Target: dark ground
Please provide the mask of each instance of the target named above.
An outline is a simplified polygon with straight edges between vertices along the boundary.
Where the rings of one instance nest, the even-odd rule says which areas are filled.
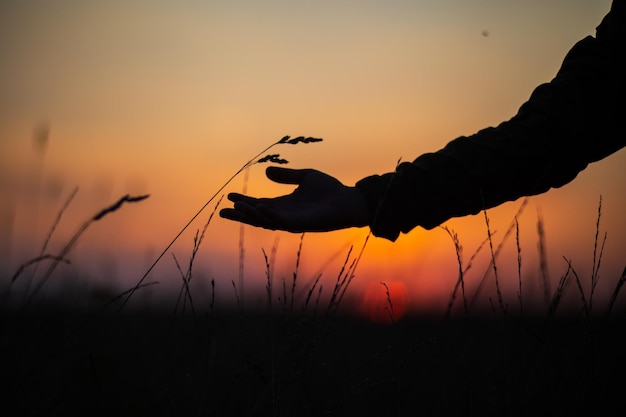
[[[466,416],[547,415],[588,416],[606,409],[623,412],[626,345],[623,335],[626,318],[588,321],[584,315],[553,320],[508,318],[436,320],[423,317],[406,318],[392,325],[376,325],[353,319],[307,315],[277,314],[271,321],[267,312],[213,312],[177,314],[167,313],[108,313],[95,316],[49,308],[23,312],[3,312],[1,317],[2,407],[4,416],[134,415],[139,416],[265,416],[333,416],[337,415],[374,416],[457,415]]]

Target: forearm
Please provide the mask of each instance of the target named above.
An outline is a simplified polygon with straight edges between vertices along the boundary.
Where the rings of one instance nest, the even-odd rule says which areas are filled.
[[[468,215],[525,196],[535,195],[568,183],[591,162],[601,159],[626,145],[624,69],[618,62],[626,50],[622,27],[610,13],[598,29],[598,38],[587,37],[574,46],[568,54],[555,78],[549,83],[540,85],[512,119],[496,127],[482,130],[473,135],[455,139],[438,152],[422,155],[411,163],[402,163],[394,173],[369,177],[358,182],[357,186],[364,192],[372,214],[371,228],[375,235],[395,240],[400,232],[407,232],[418,225],[430,229],[453,217]]]

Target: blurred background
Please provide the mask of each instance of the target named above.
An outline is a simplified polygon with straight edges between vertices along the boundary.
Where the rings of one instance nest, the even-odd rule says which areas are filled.
[[[553,78],[570,46],[594,31],[610,7],[610,0],[508,1],[485,0],[403,1],[121,1],[93,2],[63,1],[0,2],[0,276],[3,292],[21,264],[39,255],[62,207],[78,188],[49,239],[46,253],[57,254],[85,220],[124,195],[151,194],[147,200],[126,206],[91,225],[67,256],[72,264],[59,266],[38,295],[72,303],[76,292],[101,301],[132,287],[192,216],[253,156],[285,135],[323,137],[322,143],[272,148],[294,168],[314,167],[328,172],[349,185],[370,174],[392,171],[399,159],[408,160],[442,147],[449,141],[511,118],[536,86]],[[544,275],[552,292],[571,262],[586,289],[590,289],[594,260],[601,259],[599,296],[608,297],[624,267],[626,197],[623,182],[626,153],[622,151],[592,165],[567,186],[530,198],[519,214],[521,199],[487,211],[494,249],[504,240],[496,266],[506,302],[517,309],[520,277],[526,304],[546,308]],[[325,291],[331,291],[352,246],[351,260],[360,253],[369,232],[365,228],[302,236],[245,227],[213,216],[193,266],[193,284],[199,304],[208,301],[214,279],[217,301],[223,305],[235,302],[235,290],[246,308],[264,304],[267,255],[274,283],[290,282],[297,267],[298,288],[305,292],[318,275]],[[417,228],[394,243],[372,237],[367,242],[347,296],[365,314],[378,314],[387,284],[399,311],[443,311],[455,285],[459,269],[453,241],[442,227],[427,231]],[[241,173],[212,201],[145,279],[159,284],[142,290],[136,298],[149,302],[178,293],[182,281],[173,256],[185,272],[193,249],[193,235],[205,225],[223,193],[234,191],[266,196],[289,192],[291,188],[270,183],[264,176],[265,165],[256,165]],[[448,221],[444,226],[458,234],[464,266],[480,248],[465,276],[467,295],[475,293],[484,278],[481,299],[487,302],[495,290],[483,214]],[[10,289],[16,295],[34,283],[46,268],[30,267]],[[600,195],[602,202],[597,248],[594,252]],[[510,228],[518,212],[518,232]]]

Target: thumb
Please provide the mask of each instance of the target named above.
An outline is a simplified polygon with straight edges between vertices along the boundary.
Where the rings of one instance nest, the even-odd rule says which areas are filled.
[[[313,171],[310,169],[294,169],[272,166],[271,166],[266,169],[266,176],[271,180],[278,183],[287,184],[300,184],[306,175]]]

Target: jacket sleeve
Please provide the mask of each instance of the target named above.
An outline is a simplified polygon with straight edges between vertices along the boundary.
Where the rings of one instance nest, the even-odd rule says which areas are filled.
[[[363,178],[355,185],[364,192],[372,214],[370,226],[374,235],[396,241],[400,232],[407,233],[418,225],[428,229],[434,228],[450,218],[472,214],[524,196],[540,194],[554,187],[560,187],[570,182],[590,163],[601,159],[617,151],[626,145],[626,69],[622,63],[626,50],[626,0],[615,0],[610,11],[597,28],[595,37],[586,37],[573,46],[566,56],[554,79],[537,87],[515,116],[497,126],[484,129],[470,136],[463,136],[451,141],[439,151],[422,155],[413,161],[399,164],[395,172]]]

